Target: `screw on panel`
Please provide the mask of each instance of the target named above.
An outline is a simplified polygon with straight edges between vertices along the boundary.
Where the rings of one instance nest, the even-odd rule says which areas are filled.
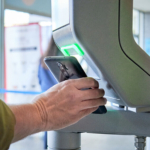
[[[145,150],[146,142],[146,137],[136,136],[135,139],[135,146],[136,150]]]

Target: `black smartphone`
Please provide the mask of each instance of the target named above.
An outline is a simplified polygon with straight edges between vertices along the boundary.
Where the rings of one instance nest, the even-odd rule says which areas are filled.
[[[66,57],[62,56],[54,56],[50,57],[46,57],[44,60],[47,66],[57,81],[58,83],[63,81],[71,79],[74,79],[86,77],[88,76],[86,74],[79,63],[75,57],[69,56]],[[99,109],[92,113],[99,114],[104,114],[108,111],[107,110],[105,106],[100,106]]]

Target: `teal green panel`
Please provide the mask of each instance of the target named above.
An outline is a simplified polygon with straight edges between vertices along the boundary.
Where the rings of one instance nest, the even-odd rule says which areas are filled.
[[[51,16],[51,0],[5,0],[5,9],[11,9],[15,10],[22,11],[35,14],[46,16]],[[33,3],[30,2],[33,1]],[[27,2],[22,2],[25,1]]]

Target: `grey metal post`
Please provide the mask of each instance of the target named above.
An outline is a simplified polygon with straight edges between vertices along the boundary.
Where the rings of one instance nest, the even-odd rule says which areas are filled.
[[[0,88],[4,88],[4,0],[0,0],[0,21],[1,19],[0,26]],[[0,92],[0,99],[4,99],[3,93],[2,95]]]
[[[145,150],[146,142],[146,137],[136,136],[135,139],[135,146],[136,150]]]
[[[48,150],[81,150],[81,134],[79,133],[77,133],[63,132],[52,131],[48,132]]]

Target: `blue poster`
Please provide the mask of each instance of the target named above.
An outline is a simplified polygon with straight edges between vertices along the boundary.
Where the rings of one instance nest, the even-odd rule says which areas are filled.
[[[146,53],[150,56],[150,38],[147,38],[145,41],[145,49]]]

